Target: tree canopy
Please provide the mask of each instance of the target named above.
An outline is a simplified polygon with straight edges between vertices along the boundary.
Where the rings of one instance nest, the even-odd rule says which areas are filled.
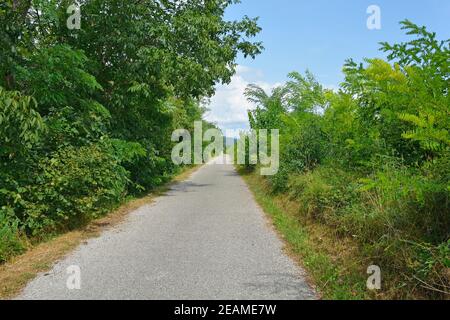
[[[192,129],[195,120],[201,120],[205,109],[202,105],[202,100],[213,95],[217,83],[229,83],[235,71],[235,59],[240,54],[253,58],[262,51],[262,44],[252,39],[261,31],[256,18],[245,17],[236,21],[224,20],[225,9],[239,2],[234,0],[192,0],[186,1],[164,0],[82,0],[74,2],[67,0],[4,0],[0,5],[0,233],[7,233],[11,240],[16,233],[37,236],[76,225],[107,210],[119,202],[128,194],[136,194],[153,188],[168,179],[177,169],[171,161],[171,131],[179,128]],[[11,255],[7,248],[0,250],[0,262]],[[215,125],[203,122],[208,128]]]

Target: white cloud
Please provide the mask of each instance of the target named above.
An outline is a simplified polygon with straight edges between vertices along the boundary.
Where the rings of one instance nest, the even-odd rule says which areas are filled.
[[[246,87],[250,84],[256,84],[263,88],[268,94],[272,89],[281,84],[271,84],[262,80],[264,75],[262,71],[245,66],[237,65],[236,73],[232,78],[230,85],[218,85],[216,89],[216,94],[212,97],[208,106],[209,111],[204,118],[208,121],[217,123],[220,128],[224,130],[231,129],[248,129],[248,110],[253,109],[254,105],[248,102],[244,94]]]

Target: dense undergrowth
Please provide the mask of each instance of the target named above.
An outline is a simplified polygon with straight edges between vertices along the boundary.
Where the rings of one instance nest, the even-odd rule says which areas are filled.
[[[235,1],[211,1],[206,5],[201,1],[138,1],[92,0],[82,1],[80,29],[70,27],[73,21],[66,12],[73,1],[55,0],[11,1],[0,1],[0,263],[24,251],[31,242],[40,241],[60,232],[72,229],[108,212],[127,197],[142,194],[167,181],[179,169],[171,162],[172,131],[181,128],[193,130],[194,121],[201,120],[203,114],[202,99],[213,94],[216,82],[228,83],[235,71],[235,57],[240,53],[254,57],[261,51],[261,44],[249,41],[260,31],[255,20],[246,17],[240,21],[228,22],[223,20],[224,10]],[[204,122],[206,128],[214,125]]]
[[[301,221],[308,221],[332,227],[338,238],[352,237],[358,244],[359,250],[371,264],[380,265],[384,282],[382,292],[389,292],[389,297],[406,298],[448,298],[450,291],[450,87],[450,56],[449,41],[438,41],[435,34],[404,20],[403,29],[416,38],[409,42],[392,45],[383,42],[381,49],[387,53],[387,59],[368,59],[360,65],[349,59],[344,68],[345,80],[337,91],[324,89],[308,71],[305,76],[295,72],[290,74],[291,81],[268,94],[255,85],[247,89],[248,98],[257,104],[257,108],[249,113],[252,129],[280,129],[280,171],[275,175],[267,178],[272,193],[284,195],[299,204],[298,217]]]

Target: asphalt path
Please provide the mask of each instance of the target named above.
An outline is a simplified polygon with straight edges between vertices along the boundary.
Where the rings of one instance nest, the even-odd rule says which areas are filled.
[[[100,237],[89,240],[53,266],[51,271],[40,275],[28,284],[18,299],[175,299],[266,300],[279,299],[283,300],[316,299],[315,291],[306,282],[303,270],[283,251],[283,243],[276,234],[265,215],[255,201],[244,181],[237,173],[232,165],[219,165],[211,163],[202,167],[187,180],[173,186],[165,195],[131,213],[123,223],[102,233]]]

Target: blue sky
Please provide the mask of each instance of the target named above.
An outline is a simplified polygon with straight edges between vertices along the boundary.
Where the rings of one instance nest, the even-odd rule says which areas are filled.
[[[245,15],[260,18],[259,23],[263,30],[256,40],[264,42],[265,51],[254,60],[239,57],[237,61],[239,65],[236,75],[229,86],[217,86],[217,95],[211,99],[210,111],[206,118],[218,123],[222,129],[247,129],[246,112],[252,106],[247,103],[242,93],[248,83],[257,83],[267,90],[286,81],[286,75],[293,70],[302,72],[307,69],[313,72],[321,83],[327,87],[336,87],[343,79],[341,71],[344,61],[351,57],[358,61],[366,57],[385,57],[379,50],[379,41],[398,42],[409,39],[400,28],[398,22],[406,18],[418,24],[427,26],[430,30],[435,31],[440,39],[450,39],[450,0],[274,0],[242,0],[242,3],[229,7],[226,16],[227,20],[239,19]],[[365,12],[370,5],[378,5],[381,10],[381,30],[369,30],[366,25],[369,15]]]

